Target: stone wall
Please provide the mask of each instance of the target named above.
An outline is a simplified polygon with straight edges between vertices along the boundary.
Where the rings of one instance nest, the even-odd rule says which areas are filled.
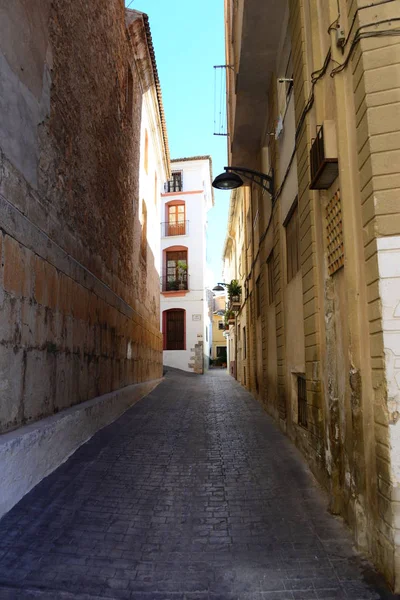
[[[67,407],[132,384],[160,377],[162,372],[162,342],[159,330],[159,279],[149,247],[146,262],[139,258],[141,230],[138,212],[138,189],[141,93],[128,32],[125,27],[123,2],[119,0],[100,0],[95,9],[92,2],[81,0],[43,2],[38,12],[21,0],[9,4],[1,0],[0,51],[0,103],[3,117],[0,124],[0,240],[1,246],[0,291],[0,433],[57,412]],[[27,45],[20,45],[21,31],[25,33]],[[128,76],[134,82],[128,91]]]

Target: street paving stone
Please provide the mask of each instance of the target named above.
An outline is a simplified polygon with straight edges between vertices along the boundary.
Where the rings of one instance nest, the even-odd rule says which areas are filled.
[[[276,427],[254,398],[225,372],[217,371],[201,376],[171,370],[155,390],[85,444],[65,463],[37,486],[0,521],[0,600],[96,600],[100,599],[163,600],[371,600],[400,598],[391,594],[369,563],[355,552],[349,532],[342,521],[327,512],[327,498],[315,482],[298,451]]]

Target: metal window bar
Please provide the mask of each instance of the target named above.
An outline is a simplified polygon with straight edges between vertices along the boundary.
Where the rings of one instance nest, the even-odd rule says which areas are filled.
[[[319,170],[325,159],[324,138],[324,130],[322,125],[317,134],[316,138],[312,142],[310,153],[311,171],[311,179],[313,180]]]
[[[188,290],[188,275],[189,274],[185,273],[180,275],[176,274],[169,274],[161,277],[161,287],[163,292],[182,291]]]
[[[173,172],[172,174],[172,178],[168,181],[165,184],[165,192],[168,193],[175,192],[179,192],[183,191],[182,173],[180,172]]]
[[[173,222],[161,222],[162,233],[162,237],[166,237],[182,235],[188,235],[189,229],[189,221],[177,221]]]

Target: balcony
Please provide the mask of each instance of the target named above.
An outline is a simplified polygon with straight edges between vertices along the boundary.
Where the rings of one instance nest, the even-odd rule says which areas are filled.
[[[236,312],[240,310],[241,304],[241,295],[233,295],[229,297],[228,306],[230,310]]]
[[[310,152],[311,178],[310,189],[316,190],[329,188],[337,177],[339,172],[338,163],[338,157],[336,139],[335,125],[333,121],[325,121],[318,131],[317,136],[313,142]]]
[[[172,174],[172,178],[164,184],[164,193],[182,192],[183,190],[182,173],[180,172],[173,172]]]
[[[188,291],[188,274],[184,273],[176,279],[171,275],[168,275],[161,277],[161,288],[162,292]]]
[[[183,235],[187,235],[189,231],[189,221],[183,221],[179,222],[161,222],[161,233],[162,237],[166,237]]]

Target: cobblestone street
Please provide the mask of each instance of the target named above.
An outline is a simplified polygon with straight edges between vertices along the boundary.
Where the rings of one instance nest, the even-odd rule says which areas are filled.
[[[76,452],[65,464],[39,485],[0,521],[0,599],[93,599],[97,598],[202,600],[264,599],[272,600],[393,599],[369,565],[354,553],[350,535],[341,521],[327,513],[325,496],[318,488],[292,444],[281,434],[257,402],[224,372],[213,372],[203,377],[170,371],[161,385],[122,416],[118,421],[104,429]]]

